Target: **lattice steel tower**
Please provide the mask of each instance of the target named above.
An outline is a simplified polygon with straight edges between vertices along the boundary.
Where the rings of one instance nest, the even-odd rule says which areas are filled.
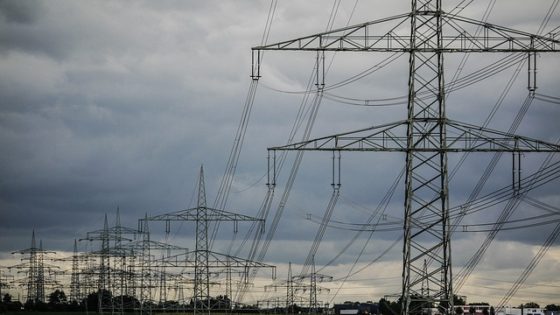
[[[81,299],[80,277],[79,260],[79,254],[77,245],[77,241],[75,238],[74,243],[72,259],[71,279],[70,286],[70,292],[69,301],[79,303]]]
[[[56,252],[44,250],[42,245],[42,241],[39,241],[39,247],[36,246],[35,232],[33,230],[32,234],[31,247],[26,249],[21,250],[11,253],[14,254],[20,254],[24,256],[21,259],[22,263],[13,266],[9,266],[8,269],[19,269],[18,273],[24,273],[25,277],[15,282],[17,282],[26,287],[26,302],[30,301],[34,303],[41,302],[46,302],[45,295],[45,287],[54,285],[56,282],[52,276],[58,267],[47,264],[44,261],[46,255],[53,254]]]
[[[275,267],[273,266],[211,251],[209,247],[209,241],[208,228],[210,223],[215,222],[229,221],[234,223],[234,232],[237,233],[237,226],[239,222],[256,222],[262,224],[264,223],[262,219],[247,216],[208,207],[206,203],[206,196],[203,167],[201,166],[199,175],[198,186],[198,196],[196,208],[188,209],[144,218],[139,222],[156,221],[166,221],[166,233],[170,233],[170,221],[194,221],[196,225],[194,261],[185,261],[185,267],[194,267],[194,294],[193,298],[194,306],[194,314],[204,312],[209,314],[213,306],[210,294],[210,268],[214,269],[215,274],[225,273],[230,274],[233,269],[240,270],[241,275],[246,275],[251,268],[268,268],[272,269],[274,278]]]
[[[442,0],[412,0],[409,13],[282,42],[252,48],[253,54],[252,78],[257,80],[260,76],[260,51],[268,50],[317,51],[317,92],[322,94],[324,85],[324,52],[329,51],[383,52],[400,52],[409,54],[408,104],[406,120],[287,145],[269,148],[269,150],[364,151],[402,152],[406,154],[402,291],[402,314],[416,314],[423,305],[431,303],[446,313],[453,313],[453,294],[451,260],[447,152],[560,152],[559,146],[525,137],[449,120],[446,115],[446,100],[444,76],[444,53],[494,52],[521,53],[527,54],[530,62],[529,75],[529,91],[534,94],[536,71],[534,66],[535,54],[543,52],[558,52],[559,41],[552,36],[540,36],[446,13],[442,9]],[[430,288],[429,294],[423,294],[422,283],[428,283]],[[406,34],[402,29],[406,22],[410,24],[410,33]],[[424,259],[433,263],[424,267]]]
[[[201,165],[199,179],[197,204],[196,219],[196,233],[195,256],[195,278],[194,289],[195,303],[200,301],[204,305],[203,309],[209,309],[210,286],[209,275],[209,268],[208,264],[209,260],[208,218],[208,210],[206,206],[206,195],[205,188],[203,167]]]

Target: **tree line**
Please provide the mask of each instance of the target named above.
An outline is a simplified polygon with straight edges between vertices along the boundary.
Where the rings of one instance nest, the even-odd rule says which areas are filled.
[[[29,300],[24,303],[18,301],[14,301],[12,296],[8,293],[5,293],[0,300],[0,312],[29,311],[54,311],[58,312],[73,311],[97,311],[99,300],[111,299],[117,308],[126,305],[125,309],[132,308],[139,308],[140,302],[136,298],[129,296],[125,296],[113,297],[110,291],[103,291],[91,293],[81,301],[68,301],[66,294],[63,290],[57,289],[48,295],[47,302],[36,300]],[[489,307],[483,307],[483,315],[495,315],[495,309],[486,302],[479,302],[466,304],[464,299],[454,295],[455,314],[459,315],[463,315],[475,314],[475,306],[482,306],[486,305]],[[399,315],[401,311],[401,300],[390,301],[382,297],[378,303],[378,311],[380,315]],[[221,306],[219,308],[227,309],[231,307],[231,302],[227,296],[220,296],[211,300],[211,305]],[[421,310],[427,308],[432,308],[435,306],[425,302],[413,302],[410,306],[410,310],[417,310],[418,315],[421,315]],[[155,307],[171,309],[179,306],[177,301],[167,301],[164,305],[154,304],[150,306]],[[520,308],[540,308],[540,304],[533,302],[529,302],[518,306]],[[560,311],[560,305],[554,304],[548,304],[543,308],[548,311]],[[465,314],[464,306],[470,306],[467,314]],[[192,308],[193,304],[192,301],[185,308]]]

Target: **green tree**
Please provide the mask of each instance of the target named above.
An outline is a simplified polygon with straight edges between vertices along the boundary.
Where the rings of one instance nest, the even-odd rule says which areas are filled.
[[[2,299],[0,302],[0,313],[3,313],[7,311],[8,309],[9,304],[11,304],[11,295],[10,295],[6,293],[2,298]],[[1,282],[0,284],[1,286]]]
[[[459,296],[454,294],[453,296],[454,301],[454,305],[465,305],[466,303],[464,299],[462,298],[464,297]]]
[[[29,299],[25,302],[24,306],[25,310],[34,310],[35,308],[35,301],[31,299]]]
[[[461,305],[465,305],[465,302],[462,297],[460,297],[454,294],[453,297],[453,305],[456,306]],[[447,301],[442,301],[439,305],[440,310],[443,311],[447,309],[449,307]],[[459,311],[456,307],[455,309],[455,313],[459,312]],[[464,313],[463,312],[463,309],[461,307],[460,314]]]
[[[7,308],[12,311],[21,311],[23,308],[23,304],[19,301],[14,301],[7,305]]]
[[[49,303],[49,304],[54,305],[65,304],[67,301],[66,295],[63,290],[57,289],[56,290],[49,294],[49,299],[48,297]]]
[[[6,293],[3,297],[2,302],[6,304],[10,304],[12,301],[12,296],[8,293]]]
[[[560,305],[552,304],[548,304],[550,305],[546,305],[545,309],[548,311],[560,311]]]
[[[47,310],[47,304],[39,300],[33,301],[35,300],[28,299],[24,305],[25,310],[43,311]]]
[[[534,302],[528,302],[523,305],[524,308],[540,308],[540,305],[538,303]]]
[[[396,302],[391,302],[384,298],[381,298],[378,303],[379,307],[379,312],[383,315],[396,315],[400,314],[400,299]]]
[[[112,292],[108,290],[102,289],[103,290],[98,290],[98,292],[93,292],[89,294],[88,295],[82,302],[83,308],[84,306],[84,310],[89,311],[97,311],[99,306],[98,304],[99,300],[104,301],[112,300],[113,296],[112,297]],[[98,296],[101,295],[101,297]]]
[[[56,290],[49,294],[48,301],[48,309],[51,311],[68,311],[70,308],[70,304],[68,303],[66,295],[63,290],[57,289]]]

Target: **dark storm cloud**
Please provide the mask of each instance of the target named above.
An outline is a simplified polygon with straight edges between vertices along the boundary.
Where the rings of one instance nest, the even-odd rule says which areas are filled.
[[[36,21],[37,17],[39,16],[42,9],[41,3],[30,1],[6,0],[2,0],[0,3],[0,14],[7,22],[12,23],[27,24],[31,24]]]
[[[238,68],[239,62],[231,62],[247,55],[247,50],[230,48],[239,45],[233,40],[221,41],[233,37],[238,39],[253,31],[251,24],[232,26],[219,17],[232,8],[241,9],[248,13],[260,6],[203,5],[196,3],[176,7],[169,2],[158,4],[148,1],[146,6],[139,2],[129,8],[123,3],[100,3],[89,5],[73,2],[41,2],[34,6],[17,2],[3,3],[7,15],[34,17],[26,19],[2,18],[2,62],[0,66],[4,74],[0,80],[0,92],[2,96],[1,143],[8,149],[1,157],[1,170],[5,180],[0,185],[2,192],[2,234],[36,226],[54,233],[58,227],[75,226],[81,232],[98,226],[79,227],[97,216],[100,221],[104,213],[111,212],[119,205],[128,225],[135,225],[137,218],[146,212],[158,213],[186,208],[198,166],[204,162],[216,167],[206,172],[213,178],[221,170],[226,138],[230,138],[234,115],[216,116],[215,111],[236,112],[246,86],[240,77],[249,78]],[[18,242],[2,242],[3,247],[12,250],[25,245]],[[230,19],[241,21],[243,16],[231,15]],[[218,27],[219,32],[214,32],[211,27]],[[249,211],[254,212],[254,204]]]
[[[42,2],[30,1],[13,1],[7,0],[0,3],[0,11],[2,15],[0,33],[0,52],[4,54],[15,51],[25,51],[34,54],[45,54],[53,58],[58,59],[71,54],[72,46],[79,37],[79,32],[74,28],[65,23],[69,22],[71,24],[75,16],[69,15],[64,19],[51,19],[53,16],[50,11],[54,7]]]
[[[260,43],[269,3],[261,1],[162,1],[104,2],[54,1],[0,1],[0,175],[0,252],[28,247],[32,228],[50,249],[71,250],[72,240],[101,227],[106,212],[112,225],[116,208],[120,207],[123,225],[136,228],[137,218],[193,207],[198,167],[205,164],[208,201],[213,203],[250,81],[250,47]],[[286,143],[302,94],[278,93],[266,87],[289,91],[303,91],[314,61],[314,55],[266,52],[261,80],[229,202],[229,210],[255,216],[266,192],[266,147]],[[266,261],[302,263],[319,225],[306,219],[307,212],[321,220],[331,193],[331,155],[310,153],[305,156]],[[342,194],[332,219],[348,223],[365,222],[373,213],[404,164],[404,154],[342,154]],[[383,108],[352,106],[324,100],[311,137],[316,137],[404,119],[406,111],[405,105]],[[451,94],[447,104],[450,118],[481,125],[514,72],[512,68],[488,80]],[[322,2],[279,2],[269,42],[324,31],[331,9]],[[374,99],[406,95],[408,59],[405,55],[395,63],[345,88],[332,92],[343,96]],[[489,22],[537,29],[546,7],[522,2],[501,1]],[[551,141],[559,131],[557,107],[535,101],[517,132]],[[452,206],[466,202],[491,157],[473,153],[450,183]],[[326,83],[340,82],[383,60],[384,56],[336,54]],[[527,93],[524,69],[491,123],[492,128],[508,130]],[[352,24],[406,12],[409,2],[359,2]],[[346,245],[355,232],[328,228],[316,259],[318,264],[326,263]],[[540,229],[512,231],[500,234],[497,241],[510,247],[520,243],[525,250],[545,239],[550,227]],[[539,92],[555,95],[558,84],[557,58],[539,56]],[[460,267],[485,238],[479,234],[456,233],[454,252]],[[400,236],[400,226],[395,231],[374,233],[361,262],[372,260]],[[510,156],[504,155],[480,195],[511,184]],[[402,220],[404,187],[402,180],[385,212],[389,219]],[[346,268],[356,258],[369,234],[365,232],[336,263]],[[467,218],[464,223],[494,222],[503,208],[502,204]],[[469,58],[464,74],[491,66],[499,57],[477,56]],[[192,247],[192,224],[173,226],[177,241]],[[224,224],[215,244],[226,251],[232,236],[232,225]],[[555,185],[541,188],[532,195],[557,205]],[[401,243],[380,260],[393,267],[401,264]],[[354,3],[343,1],[335,27],[344,26]],[[276,189],[275,210],[291,165],[289,161],[280,175]],[[478,19],[487,4],[475,3],[463,14]],[[446,56],[448,80],[463,56]],[[533,162],[528,155],[523,165],[525,175],[537,169],[542,157]],[[491,256],[506,260],[513,256],[496,244]],[[149,227],[155,238],[164,239],[164,227],[155,223]],[[534,209],[519,209],[514,218],[529,217]],[[457,163],[460,157],[450,157],[450,169]],[[240,224],[239,241],[248,226]]]

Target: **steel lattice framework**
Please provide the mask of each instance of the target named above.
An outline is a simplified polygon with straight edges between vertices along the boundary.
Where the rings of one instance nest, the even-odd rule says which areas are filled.
[[[320,55],[327,51],[378,52],[401,52],[409,54],[408,104],[406,120],[375,127],[333,135],[307,141],[269,148],[271,150],[362,151],[406,152],[406,163],[402,289],[402,314],[414,314],[419,312],[419,308],[431,304],[452,315],[453,300],[448,191],[447,153],[452,152],[560,152],[560,146],[516,135],[449,120],[445,110],[444,53],[490,52],[525,53],[532,59],[536,53],[557,52],[560,42],[551,35],[541,36],[445,13],[442,9],[442,0],[412,0],[410,13],[267,45],[252,48],[253,57],[252,74],[253,79],[260,78],[261,52],[266,50],[297,51],[317,51],[318,63],[325,61]],[[324,67],[317,65],[317,85],[319,92],[323,89]],[[529,75],[529,90],[534,93],[535,69]],[[429,284],[430,293],[424,295],[423,284]],[[422,218],[427,216],[437,218],[424,223]],[[424,267],[424,260],[433,262],[430,266]]]
[[[74,243],[72,259],[71,279],[70,286],[70,292],[69,301],[77,303],[81,300],[80,276],[79,273],[79,256],[77,244],[77,240],[75,238]]]
[[[39,247],[36,246],[35,231],[33,230],[32,234],[31,247],[26,249],[21,250],[11,253],[23,255],[21,259],[22,263],[8,267],[8,269],[19,269],[18,273],[25,273],[25,278],[14,281],[27,288],[26,289],[26,302],[30,302],[34,303],[41,302],[46,302],[45,295],[45,287],[49,286],[51,287],[57,284],[56,280],[53,276],[58,267],[45,263],[45,257],[50,254],[56,254],[54,251],[48,251],[43,249],[42,241],[39,241]],[[51,260],[48,256],[47,259]]]
[[[227,274],[231,274],[232,268],[242,269],[241,273],[246,274],[250,268],[270,268],[273,272],[273,279],[275,276],[275,267],[273,266],[244,259],[237,257],[214,252],[209,249],[209,244],[208,229],[210,222],[229,221],[234,222],[234,231],[237,232],[237,224],[244,221],[264,223],[264,220],[208,207],[206,203],[206,196],[203,167],[201,166],[199,175],[197,207],[149,217],[140,220],[145,222],[150,221],[166,221],[166,232],[170,232],[170,221],[191,221],[196,223],[196,235],[194,257],[194,261],[186,260],[182,265],[194,267],[194,313],[203,312],[209,313],[212,307],[210,293],[210,269],[216,268]]]
[[[286,297],[282,304],[280,297],[274,297],[270,299],[258,301],[258,304],[269,306],[280,307],[285,306],[285,310],[286,314],[295,314],[295,306],[306,306],[308,307],[310,313],[318,313],[319,308],[323,307],[323,303],[317,300],[317,293],[330,291],[329,289],[317,285],[317,283],[328,282],[333,280],[332,276],[325,275],[316,273],[314,261],[313,263],[311,273],[297,276],[292,276],[292,267],[290,261],[288,271],[287,280],[278,282],[264,287],[265,291],[278,291],[278,289],[286,289]],[[302,293],[308,293],[308,298],[300,294]],[[299,293],[300,295],[296,300],[296,294]],[[307,284],[306,280],[310,281]]]

